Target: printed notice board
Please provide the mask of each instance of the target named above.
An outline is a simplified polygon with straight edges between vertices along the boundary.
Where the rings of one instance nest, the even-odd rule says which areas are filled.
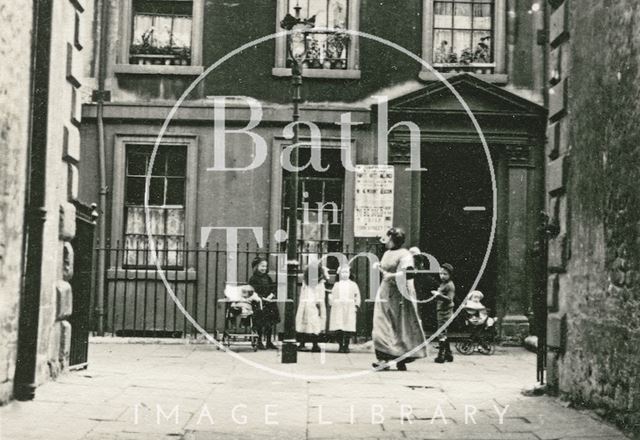
[[[392,225],[393,219],[394,189],[394,167],[389,165],[356,165],[355,198],[354,227],[354,236],[359,237],[376,237],[383,236]]]

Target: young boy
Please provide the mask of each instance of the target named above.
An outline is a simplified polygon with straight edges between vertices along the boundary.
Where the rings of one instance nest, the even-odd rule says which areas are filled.
[[[437,303],[437,320],[438,328],[441,328],[452,315],[454,307],[455,286],[452,280],[453,270],[453,265],[446,263],[441,266],[439,275],[441,283],[438,289],[431,292],[436,297]],[[439,334],[439,349],[438,354],[435,359],[435,363],[453,362],[453,357],[447,337],[447,330],[446,328]]]

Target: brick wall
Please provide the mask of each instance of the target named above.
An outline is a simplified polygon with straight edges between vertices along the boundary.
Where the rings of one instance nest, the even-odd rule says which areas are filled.
[[[0,194],[0,285],[3,289],[0,293],[0,382],[0,403],[6,402],[12,395],[13,375],[15,368],[22,257],[24,207],[27,145],[28,137],[30,69],[32,16],[30,2],[20,4],[5,0],[0,2],[0,49],[0,59],[11,62],[3,62],[0,78]]]
[[[555,389],[579,404],[597,408],[631,432],[640,432],[640,297],[640,107],[638,103],[640,95],[640,5],[634,0],[607,2],[596,0],[554,0],[550,19],[550,79],[547,175],[548,209],[560,232],[550,243],[548,303],[549,382]]]

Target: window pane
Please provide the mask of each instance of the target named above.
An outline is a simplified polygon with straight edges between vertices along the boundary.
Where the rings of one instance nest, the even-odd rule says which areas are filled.
[[[172,26],[173,18],[170,16],[157,16],[155,17],[153,37],[155,45],[153,46],[161,48],[170,47],[172,30]]]
[[[491,11],[491,4],[474,4],[473,7],[473,29],[491,29],[492,22]]]
[[[189,1],[145,0],[133,0],[133,31],[131,41],[129,62],[136,64],[175,65],[188,65],[191,60],[191,46],[193,2]]]
[[[184,235],[184,208],[167,208],[166,211],[167,220],[166,221],[166,235]]]
[[[138,152],[128,152],[127,157],[127,175],[138,175],[142,176],[146,174],[147,162],[148,156],[146,153]]]
[[[342,238],[342,221],[340,221],[339,224],[329,224],[329,238],[335,240],[341,240]]]
[[[435,30],[434,35],[434,63],[444,63],[453,62],[451,59],[451,50],[452,32],[448,30]]]
[[[145,232],[144,207],[128,207],[126,214],[126,225],[125,234],[144,234]]]
[[[184,205],[185,195],[185,178],[167,178],[167,184],[166,205]]]
[[[139,14],[134,17],[134,21],[132,41],[134,45],[152,45],[153,29],[153,16],[149,15],[145,15]]]
[[[335,203],[339,210],[342,208],[342,201],[343,197],[342,190],[342,181],[325,181],[325,189],[324,202],[331,202]]]
[[[301,15],[302,18],[306,18],[316,16],[315,27],[328,27],[327,22],[327,0],[309,0],[309,10],[308,15]]]
[[[168,252],[166,252],[167,266],[183,266],[183,260],[184,238],[182,237],[166,237],[166,248]]]
[[[347,29],[347,0],[329,0],[329,11],[328,22],[327,27],[332,28]]]
[[[171,147],[169,156],[168,154],[167,169],[167,175],[169,176],[184,177],[186,174],[186,160],[185,149],[181,147]]]
[[[126,184],[126,192],[125,203],[132,205],[142,205],[144,202],[145,177],[128,177]]]
[[[148,198],[149,205],[161,206],[165,204],[165,179],[158,177],[152,177],[151,179],[149,191],[149,200]],[[144,188],[143,193],[144,195]]]
[[[150,234],[154,236],[159,235],[165,235],[165,209],[161,208],[149,208],[149,212]]]
[[[310,1],[311,0],[289,0],[289,13],[295,17],[296,15],[295,7],[299,4],[300,8],[300,17],[305,18],[309,17],[309,10],[308,5]]]
[[[307,202],[309,207],[313,209],[317,208],[317,203],[322,203],[323,199],[322,186],[322,181],[318,180],[302,180],[301,183],[301,199]],[[304,199],[305,192],[309,195]]]
[[[459,29],[471,29],[471,4],[460,3],[454,5],[454,28]]]
[[[474,55],[474,63],[489,63],[493,62],[492,56],[491,37],[491,33],[487,31],[477,31],[473,33]]]
[[[157,152],[153,161],[153,165],[152,174],[154,176],[162,176],[162,177],[166,175],[166,169],[167,157],[166,150],[162,148],[158,148]],[[149,160],[151,162],[151,154]]]
[[[191,48],[192,23],[192,18],[188,17],[175,17],[173,25],[173,47],[182,48]]]
[[[308,222],[305,223],[301,221],[299,227],[299,231],[302,230],[302,236],[299,235],[299,237],[307,240],[320,240],[321,238],[322,225],[318,223],[318,213],[315,211],[308,211]]]
[[[130,235],[125,237],[125,250],[124,261],[125,265],[134,266],[140,265],[144,263],[144,242],[146,237],[143,235]]]
[[[310,68],[323,68],[322,64],[326,58],[331,56],[331,54],[327,53],[327,34],[312,34],[314,33],[308,35],[307,44],[307,51],[306,58],[308,61]],[[299,163],[307,163],[301,160]]]
[[[463,63],[468,63],[472,62],[473,54],[471,48],[471,31],[454,31],[453,36],[453,46],[452,50],[457,60],[456,62]]]
[[[452,24],[452,15],[453,7],[451,3],[435,2],[434,7],[434,28],[451,28]]]

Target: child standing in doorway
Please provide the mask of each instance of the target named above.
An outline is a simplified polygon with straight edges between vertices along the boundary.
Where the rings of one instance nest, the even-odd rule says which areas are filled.
[[[453,272],[453,265],[446,263],[441,266],[439,275],[441,283],[437,290],[433,290],[432,293],[436,297],[437,303],[437,324],[439,329],[443,327],[453,314],[455,293],[455,286],[452,280]],[[435,363],[453,362],[453,357],[447,337],[447,330],[445,327],[439,335],[439,349],[438,354],[435,359]]]
[[[329,303],[331,307],[329,323],[329,331],[335,332],[339,345],[339,353],[349,353],[349,343],[351,336],[356,332],[356,320],[357,312],[361,304],[361,297],[358,285],[350,279],[351,272],[349,265],[345,265],[338,268],[338,282],[334,285],[329,298]]]

